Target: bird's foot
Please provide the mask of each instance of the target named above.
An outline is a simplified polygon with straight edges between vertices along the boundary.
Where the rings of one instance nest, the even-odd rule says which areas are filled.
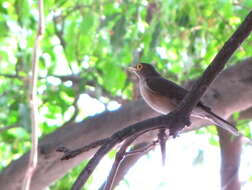
[[[170,122],[169,131],[169,135],[173,137],[173,138],[178,137],[179,132],[186,126],[190,126],[191,122],[190,121],[189,116],[185,115],[182,113],[182,114],[178,112],[170,112],[167,116],[166,114],[167,120],[169,116]]]

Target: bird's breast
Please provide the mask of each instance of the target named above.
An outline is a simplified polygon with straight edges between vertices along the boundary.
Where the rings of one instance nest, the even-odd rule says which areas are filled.
[[[148,87],[145,81],[140,81],[140,91],[141,95],[145,101],[151,108],[160,113],[165,114],[166,114],[173,110],[175,107],[174,103],[170,99],[169,97],[163,96],[159,94],[159,93],[152,90]]]

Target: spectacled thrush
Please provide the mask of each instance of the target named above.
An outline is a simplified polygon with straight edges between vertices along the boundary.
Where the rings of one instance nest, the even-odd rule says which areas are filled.
[[[139,86],[141,95],[147,104],[153,109],[158,112],[162,114],[167,114],[175,109],[176,107],[188,92],[187,90],[179,86],[173,82],[162,77],[155,69],[151,64],[144,63],[140,63],[131,68],[130,66],[129,70],[136,74],[139,79]],[[238,130],[230,123],[217,115],[211,111],[209,107],[206,106],[200,101],[192,111],[191,116],[199,118],[208,120],[212,123],[223,128],[228,131],[234,135],[238,136],[239,134]]]

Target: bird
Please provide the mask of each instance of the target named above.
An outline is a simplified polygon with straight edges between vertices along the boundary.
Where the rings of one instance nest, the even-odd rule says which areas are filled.
[[[189,91],[173,82],[161,76],[160,72],[157,72],[153,65],[146,63],[139,63],[134,66],[129,68],[128,70],[134,73],[138,77],[140,93],[142,97],[149,107],[150,106],[153,110],[159,113],[163,114],[167,114],[175,109]],[[227,121],[222,118],[213,112],[211,110],[208,106],[204,105],[202,101],[199,102],[192,111],[191,116],[207,120],[216,125],[228,131],[235,136],[239,136],[239,132],[234,125]]]

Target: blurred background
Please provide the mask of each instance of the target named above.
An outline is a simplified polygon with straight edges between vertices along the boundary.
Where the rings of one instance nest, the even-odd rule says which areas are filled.
[[[232,34],[252,8],[252,0],[216,0],[206,1],[186,0],[75,0],[45,0],[45,33],[42,40],[39,61],[38,97],[39,101],[40,140],[48,135],[69,124],[79,122],[103,112],[115,112],[122,106],[126,105],[133,100],[139,100],[140,96],[135,83],[137,79],[127,71],[127,67],[140,61],[151,63],[167,78],[179,84],[184,84],[199,77],[224,43]],[[0,134],[0,168],[3,172],[7,166],[12,164],[30,149],[30,122],[28,98],[28,79],[31,69],[31,56],[37,30],[38,16],[37,1],[27,0],[1,0],[0,7]],[[158,147],[141,157],[129,171],[116,189],[143,189],[147,190],[156,189],[220,189],[221,179],[221,158],[219,136],[214,127],[210,127],[184,134],[179,138],[167,142],[167,163],[165,167],[161,166],[160,151]],[[252,189],[252,162],[251,145],[241,143],[240,147],[242,151],[237,155],[241,165],[238,171],[240,178],[239,183],[242,189]],[[115,151],[111,151],[103,160],[89,181],[85,189],[98,189],[107,176],[115,155]],[[86,163],[86,161],[68,172],[61,173],[62,177],[47,184],[47,189],[54,190],[60,190],[69,189]],[[252,55],[252,37],[250,36],[235,53],[229,62],[229,67]],[[252,124],[250,119],[239,119],[239,111],[232,116],[242,133],[250,138]]]

